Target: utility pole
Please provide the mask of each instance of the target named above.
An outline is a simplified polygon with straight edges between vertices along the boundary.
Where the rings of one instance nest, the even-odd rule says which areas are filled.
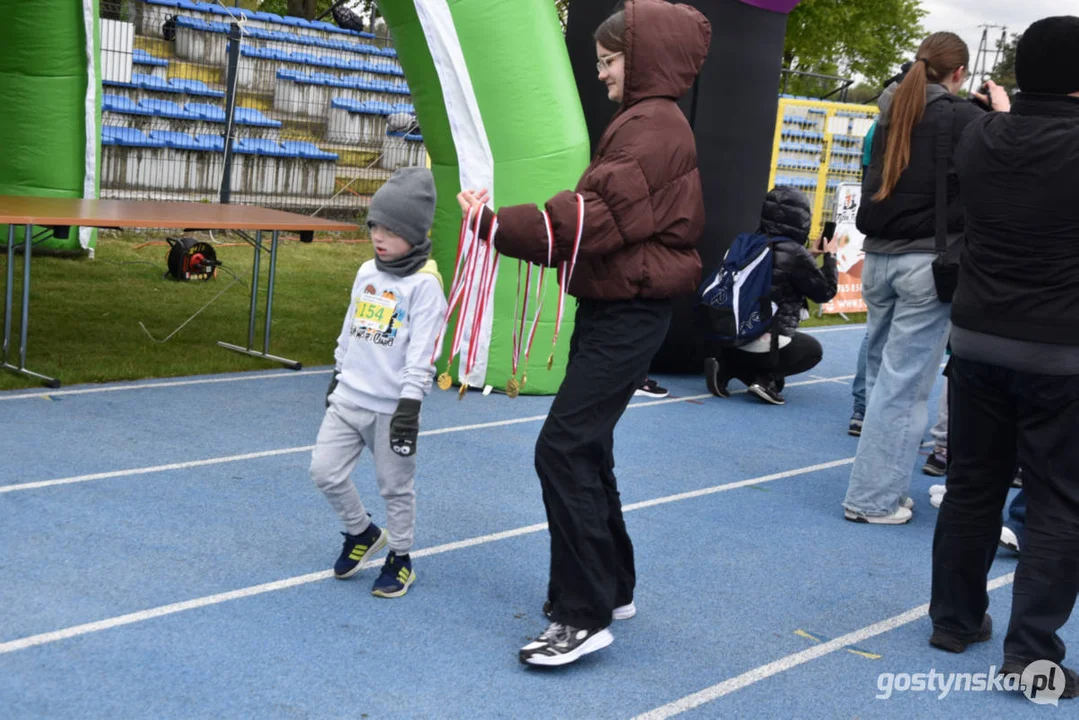
[[[1007,40],[1007,26],[988,24],[979,25],[983,30],[977,56],[971,70],[968,91],[972,93],[979,87],[984,79],[992,74],[998,64],[1003,45]],[[997,45],[995,52],[989,48],[989,32],[994,29],[1001,29],[1001,37]],[[989,66],[989,56],[992,52],[994,54],[992,67]]]

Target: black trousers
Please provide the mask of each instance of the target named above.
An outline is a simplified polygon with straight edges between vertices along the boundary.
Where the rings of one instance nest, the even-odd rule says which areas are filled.
[[[551,542],[551,560],[548,593],[554,621],[580,628],[597,629],[610,625],[613,608],[631,602],[636,582],[632,543],[625,527],[614,471],[613,431],[661,346],[672,317],[670,301],[579,301],[578,305],[567,371],[536,443],[535,466],[542,486]]]
[[[1079,376],[1034,375],[953,357],[949,368],[949,468],[946,494],[938,517],[933,546],[933,572],[930,614],[935,628],[966,641],[976,635],[988,606],[987,577],[998,547],[1003,509],[1019,456],[1023,459],[1024,487],[1028,502],[1026,535],[1015,576],[1012,612],[1004,647],[1005,660],[1027,664],[1042,659],[1060,663],[1066,650],[1056,631],[1069,620],[1079,589]]]
[[[716,348],[714,357],[720,357],[725,375],[739,380],[748,386],[757,382],[766,382],[770,379],[777,381],[808,371],[821,362],[823,352],[821,344],[813,337],[805,333],[795,332],[791,337],[791,342],[777,352],[776,365],[772,367],[770,353],[753,353],[733,348]]]

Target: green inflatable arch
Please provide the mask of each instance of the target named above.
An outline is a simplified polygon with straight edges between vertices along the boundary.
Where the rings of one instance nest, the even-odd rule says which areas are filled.
[[[589,138],[555,4],[547,0],[402,0],[380,3],[406,75],[437,186],[438,203],[433,231],[434,257],[444,275],[452,275],[462,217],[455,198],[461,188],[489,188],[495,207],[525,203],[541,205],[557,192],[574,187],[590,160]],[[457,381],[474,388],[504,388],[512,375],[513,327],[519,263],[507,260],[500,264],[490,312],[484,314],[478,338],[469,337],[472,323],[467,317],[460,356],[465,356],[471,343],[477,343],[476,364],[467,376],[457,360],[450,369]],[[546,369],[553,339],[558,292],[554,271],[546,272],[542,314],[527,368],[523,362],[516,377],[529,373],[522,393],[553,394],[564,376],[575,303],[568,297],[552,369]],[[451,323],[444,346],[440,371],[445,369],[454,328]]]
[[[0,30],[0,95],[5,101],[5,111],[0,117],[0,133],[5,149],[0,155],[0,195],[22,195],[76,198],[97,198],[99,189],[100,61],[97,0],[11,0],[5,3]],[[93,251],[94,231],[83,229],[65,239],[47,237],[34,247],[58,251]],[[0,243],[6,244],[8,228],[3,226]],[[22,228],[17,228],[17,240],[22,243]]]

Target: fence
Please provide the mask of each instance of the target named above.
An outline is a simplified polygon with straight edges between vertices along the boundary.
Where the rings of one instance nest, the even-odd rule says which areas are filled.
[[[335,217],[362,216],[371,196],[398,167],[426,165],[426,155],[409,91],[390,40],[339,28],[332,24],[245,10],[227,4],[181,0],[101,0],[102,95],[102,197],[194,201],[230,201]],[[229,94],[231,50],[235,66],[234,94]],[[227,189],[223,187],[227,159],[232,165]],[[226,153],[226,137],[231,135],[230,152]]]
[[[786,185],[797,187],[808,195],[813,206],[813,225],[812,236],[817,237],[822,230],[824,222],[833,218],[835,211],[836,191],[842,182],[860,182],[863,139],[880,111],[874,106],[856,105],[782,96],[779,101],[769,186]]]

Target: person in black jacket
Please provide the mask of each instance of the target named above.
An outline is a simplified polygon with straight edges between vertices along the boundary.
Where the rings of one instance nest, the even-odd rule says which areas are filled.
[[[843,507],[846,520],[876,524],[903,524],[911,521],[913,502],[909,496],[912,471],[928,419],[927,402],[945,351],[949,330],[949,305],[938,300],[932,268],[935,255],[938,136],[947,143],[946,217],[948,242],[954,242],[962,235],[964,210],[951,155],[964,128],[985,113],[979,106],[956,95],[966,77],[970,50],[954,33],[934,33],[921,44],[912,67],[898,86],[893,85],[882,95],[870,166],[864,178],[857,227],[866,235],[862,293],[868,307],[868,333],[865,419]],[[1003,110],[1008,98],[1001,90],[993,97]]]
[[[776,307],[772,328],[779,335],[777,356],[774,366],[770,354],[771,334],[767,333],[748,344],[735,348],[713,348],[714,357],[705,360],[705,379],[710,392],[719,397],[730,397],[726,386],[732,377],[746,384],[750,392],[770,404],[783,405],[785,401],[781,394],[787,377],[805,372],[816,366],[822,358],[822,346],[813,336],[797,332],[807,298],[820,304],[832,300],[837,292],[836,239],[829,240],[824,248],[823,269],[818,267],[814,258],[805,246],[811,228],[812,210],[808,198],[800,191],[791,187],[777,187],[768,193],[764,204],[759,232],[775,239],[771,298]]]
[[[1001,515],[1019,456],[1023,462],[1023,487],[1027,502],[1025,536],[1015,576],[1010,623],[1004,642],[1003,675],[1021,674],[1032,661],[1062,662],[1066,649],[1057,632],[1068,620],[1079,593],[1079,201],[1079,17],[1052,17],[1033,23],[1018,43],[1015,68],[1020,92],[1010,114],[995,113],[975,121],[966,131],[954,155],[966,204],[966,241],[952,313],[950,456],[947,485],[934,536],[931,614],[934,646],[955,652],[991,637],[992,623],[988,614],[987,576],[1001,535]],[[1045,696],[1076,697],[1079,677],[1073,670],[1058,667],[1033,684]]]

